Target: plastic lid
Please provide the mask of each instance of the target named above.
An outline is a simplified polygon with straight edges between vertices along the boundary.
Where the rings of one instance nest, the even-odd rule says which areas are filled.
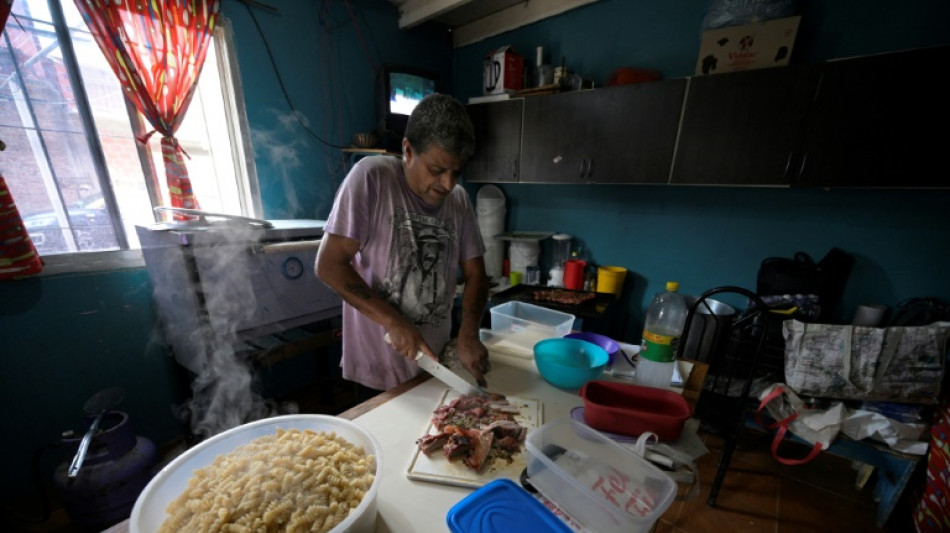
[[[476,198],[478,200],[499,200],[504,201],[505,197],[501,189],[494,185],[489,184],[481,187],[477,193]]]
[[[666,284],[666,290],[669,291],[673,292],[677,292],[679,287],[679,283],[675,281],[668,281]]]
[[[555,532],[572,533],[571,528],[526,491],[509,479],[500,478],[485,485],[456,504],[449,511],[445,520],[453,533],[478,533],[519,531],[530,532]]]

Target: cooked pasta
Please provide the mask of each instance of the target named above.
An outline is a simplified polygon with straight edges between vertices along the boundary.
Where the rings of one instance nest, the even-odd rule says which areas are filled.
[[[357,507],[374,481],[375,458],[334,433],[278,429],[276,435],[262,436],[230,452],[217,456],[211,464],[195,471],[186,488],[167,508],[168,516],[158,533],[186,532],[191,533],[217,532],[233,533],[328,531],[345,519],[351,510]]]

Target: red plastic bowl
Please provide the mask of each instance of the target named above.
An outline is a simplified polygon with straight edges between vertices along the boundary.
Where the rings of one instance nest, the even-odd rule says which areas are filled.
[[[589,381],[580,389],[579,394],[584,399],[584,420],[591,427],[603,431],[625,435],[637,436],[645,432],[654,432],[661,441],[673,441],[679,438],[686,420],[692,415],[692,410],[684,397],[676,392],[657,388],[605,381]]]

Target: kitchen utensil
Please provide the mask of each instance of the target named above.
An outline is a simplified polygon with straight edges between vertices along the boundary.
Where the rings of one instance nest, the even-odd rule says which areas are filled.
[[[517,454],[511,455],[511,462],[504,459],[491,461],[479,472],[474,471],[460,461],[450,461],[440,453],[434,453],[429,457],[415,445],[407,472],[408,479],[462,487],[478,488],[496,479],[502,478],[515,479],[526,466],[527,455],[523,446]],[[507,396],[509,404],[518,407],[519,413],[514,415],[515,422],[528,430],[528,435],[542,424],[542,403],[536,399]],[[432,408],[433,411],[452,402],[459,397],[459,393],[451,389],[446,389]],[[425,435],[439,432],[433,425],[429,415]]]
[[[385,469],[381,445],[371,433],[355,423],[335,416],[311,414],[296,414],[272,417],[241,425],[218,434],[197,444],[174,459],[154,476],[136,500],[129,519],[129,533],[155,533],[168,516],[166,510],[168,505],[184,491],[196,470],[210,465],[218,455],[227,453],[262,436],[276,434],[278,429],[320,432],[333,432],[355,446],[363,448],[366,454],[375,456],[375,480],[356,508],[352,509],[343,521],[332,529],[332,533],[348,531],[373,531],[377,517],[377,494]]]
[[[622,291],[625,279],[627,273],[627,269],[623,267],[613,266],[599,266],[597,272],[597,282],[596,291],[602,293],[611,293],[619,297]]]
[[[438,362],[428,357],[425,353],[419,350],[414,359],[419,366],[444,383],[453,389],[464,395],[469,395],[488,396],[488,393],[482,388],[468,382]],[[386,344],[391,344],[391,338],[387,332],[384,337]]]
[[[528,475],[531,485],[587,530],[602,533],[647,533],[672,503],[677,492],[676,482],[667,474],[631,450],[618,444],[591,427],[570,418],[558,418],[527,434],[525,445],[529,454]],[[611,480],[623,480],[616,483]]]
[[[565,262],[564,268],[563,283],[565,288],[577,290],[581,290],[584,288],[584,284],[586,265],[586,261],[577,259],[571,259]]]
[[[535,362],[541,376],[547,381],[555,386],[567,389],[576,389],[588,381],[596,379],[602,374],[609,360],[607,352],[601,347],[587,341],[577,339],[553,338],[538,342],[534,347]]]
[[[359,132],[354,134],[353,139],[353,145],[359,148],[372,148],[376,146],[379,140],[379,138],[377,134],[373,132]]]
[[[549,509],[510,479],[497,479],[472,493],[451,508],[446,517],[450,530],[454,533],[468,533],[498,531],[497,526],[503,524],[503,530],[560,533],[572,533],[572,529]]]
[[[584,419],[588,425],[598,430],[634,436],[647,432],[654,432],[662,441],[674,441],[680,437],[686,420],[692,415],[692,410],[684,397],[677,392],[632,384],[603,381],[589,381],[581,387],[579,394],[584,400]]]
[[[568,338],[578,339],[596,344],[602,348],[608,353],[609,361],[613,361],[620,349],[619,344],[612,338],[596,333],[583,331],[568,334],[563,337]]]
[[[124,390],[117,387],[111,387],[97,393],[84,403],[84,414],[93,417],[92,422],[80,443],[76,453],[67,471],[67,477],[71,479],[77,476],[85,459],[90,444],[97,431],[103,415],[109,410],[117,406],[124,397]]]
[[[554,240],[552,263],[555,267],[559,267],[563,268],[564,263],[570,258],[570,254],[572,243],[572,236],[564,233],[559,233],[552,236],[553,242]]]

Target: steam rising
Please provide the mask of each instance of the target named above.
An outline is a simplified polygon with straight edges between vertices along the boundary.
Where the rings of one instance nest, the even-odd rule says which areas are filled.
[[[246,275],[259,267],[253,245],[260,242],[260,230],[240,226],[216,233],[226,235],[226,241],[212,246],[201,246],[201,255],[196,255],[196,260],[201,266],[202,285],[220,288],[204,294],[205,304],[210,316],[202,317],[203,324],[197,331],[180,333],[192,335],[194,345],[203,347],[201,368],[191,383],[193,397],[181,411],[182,416],[187,417],[194,435],[205,438],[250,421],[277,415],[299,412],[298,407],[292,403],[278,404],[261,396],[251,362],[234,349],[239,342],[237,331],[241,324],[245,324],[256,315],[267,311],[258,308],[255,296],[256,289]]]
[[[271,163],[277,172],[280,183],[276,187],[285,193],[286,204],[283,208],[289,213],[298,215],[304,212],[295,192],[295,185],[290,177],[290,171],[301,167],[302,163],[299,154],[306,149],[306,142],[301,130],[300,123],[309,126],[306,116],[296,110],[288,114],[281,114],[275,110],[269,110],[277,118],[277,125],[272,129],[265,129],[255,128],[250,132],[254,150]]]

